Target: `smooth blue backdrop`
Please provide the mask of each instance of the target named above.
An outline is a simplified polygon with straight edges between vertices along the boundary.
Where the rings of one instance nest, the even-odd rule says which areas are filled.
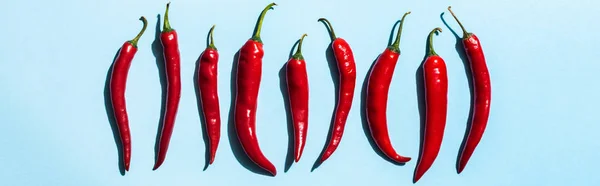
[[[158,14],[163,14],[166,1],[148,0],[62,1],[14,0],[3,2],[0,58],[0,117],[0,145],[0,185],[262,185],[410,185],[419,149],[419,122],[415,73],[425,53],[426,36],[433,27],[442,27],[445,31],[435,38],[435,49],[446,60],[449,76],[448,120],[442,148],[434,164],[417,185],[478,185],[495,186],[518,185],[600,185],[598,173],[600,152],[598,106],[600,102],[597,77],[600,62],[597,58],[598,1],[589,0],[567,1],[510,0],[490,1],[459,0],[447,1],[360,1],[278,0],[278,6],[267,14],[262,32],[265,52],[257,124],[259,142],[265,154],[277,167],[279,174],[274,178],[253,173],[240,165],[232,153],[226,131],[226,125],[230,101],[230,74],[233,55],[251,35],[258,14],[270,1],[231,1],[173,0],[170,13],[171,25],[179,32],[183,88],[179,112],[167,159],[160,169],[153,171],[155,138],[160,114],[161,89],[156,61],[151,49],[154,38]],[[405,11],[414,12],[407,17],[401,44],[402,55],[397,65],[391,87],[388,111],[389,131],[396,151],[415,159],[404,166],[394,165],[384,160],[373,151],[363,131],[360,115],[360,89],[356,88],[356,95],[341,145],[329,160],[311,173],[311,168],[325,142],[334,105],[334,87],[324,53],[330,41],[326,28],[316,20],[324,16],[331,21],[338,36],[346,39],[354,49],[357,66],[357,88],[361,85],[371,63],[386,47],[392,27]],[[493,99],[489,124],[484,137],[464,172],[456,175],[455,160],[465,131],[470,99],[464,67],[455,48],[456,38],[443,23],[440,15],[450,4],[469,31],[476,33],[483,44],[493,85]],[[287,60],[292,45],[304,33],[308,33],[303,46],[309,74],[311,99],[309,135],[304,155],[286,174],[283,170],[287,151],[288,138],[283,98],[280,91],[278,71]],[[148,17],[150,27],[139,43],[139,50],[132,64],[126,93],[133,140],[133,152],[130,172],[123,176],[119,173],[117,150],[105,109],[103,92],[107,72],[118,49],[124,41],[131,39],[141,27],[140,15]],[[215,41],[221,56],[219,67],[219,90],[223,121],[221,142],[215,163],[204,171],[205,150],[193,85],[194,63],[205,46],[206,34],[212,24],[216,24]],[[459,30],[458,25],[447,12],[443,17],[452,29]]]

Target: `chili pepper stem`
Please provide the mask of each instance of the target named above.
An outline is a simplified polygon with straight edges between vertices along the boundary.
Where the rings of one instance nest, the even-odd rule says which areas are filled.
[[[168,20],[168,15],[170,4],[172,2],[168,2],[166,6],[166,8],[164,18],[163,31],[161,32],[168,32],[173,30],[171,26],[170,25],[169,18]]]
[[[462,24],[458,19],[454,13],[451,9],[451,6],[449,6],[448,9],[451,14],[458,23],[461,28],[463,32],[463,39],[466,38],[468,38],[471,34],[466,31],[466,30]]]
[[[210,42],[208,46],[208,48],[212,49],[217,50],[216,46],[214,44],[213,32],[215,28],[216,25],[213,25],[210,30],[209,32]]]
[[[301,51],[303,40],[307,35],[306,33],[302,35],[298,44],[298,45],[297,49],[295,53],[292,57],[295,59],[302,60],[304,59],[302,55]]]
[[[129,43],[130,43],[136,48],[137,48],[137,44],[139,40],[145,31],[147,27],[147,23],[148,25],[146,18],[143,16],[141,16],[139,20],[141,20],[143,23],[143,27],[139,33],[138,33],[136,37],[129,41]]]
[[[325,22],[327,27],[329,28],[329,33],[332,41],[338,38],[336,36],[334,30],[330,22],[325,18],[319,18],[318,21],[321,22]]]
[[[388,47],[391,50],[398,53],[400,52],[399,47],[399,46],[401,35],[402,30],[404,22],[406,16],[412,12],[409,11],[405,13],[401,19],[400,25],[398,30],[397,33],[396,38],[393,44]]]
[[[437,34],[437,32],[442,32],[442,29],[439,27],[438,27],[434,29],[429,33],[428,44],[429,42],[429,49],[428,56],[437,56],[437,54],[434,49],[433,44],[433,40],[434,34]]]
[[[261,13],[258,21],[253,35],[251,39],[260,43],[262,43],[262,41],[260,37],[261,29],[263,21],[267,11],[274,8],[272,7],[277,5],[277,4],[273,2],[265,7]]]

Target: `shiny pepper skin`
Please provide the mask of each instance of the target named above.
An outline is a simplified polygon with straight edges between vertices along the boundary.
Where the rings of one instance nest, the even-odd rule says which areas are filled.
[[[140,19],[144,24],[142,29],[134,39],[125,42],[120,49],[118,54],[112,66],[109,87],[111,103],[115,120],[119,134],[119,138],[122,145],[122,152],[123,164],[125,171],[128,171],[130,166],[131,152],[131,137],[129,125],[129,121],[126,106],[125,94],[127,78],[131,63],[137,51],[137,45],[138,41],[146,29],[147,27],[147,22],[146,18],[142,16]]]
[[[263,44],[260,37],[260,29],[265,15],[267,11],[277,4],[271,3],[262,11],[257,26],[254,36],[245,43],[240,50],[237,64],[236,89],[234,115],[234,124],[238,138],[243,149],[248,157],[258,166],[268,172],[273,176],[277,174],[275,166],[268,160],[262,152],[259,146],[256,134],[256,118],[257,102],[261,79],[262,71],[262,60],[264,55]]]
[[[201,55],[198,62],[198,77],[197,82],[199,89],[202,112],[205,121],[206,135],[208,136],[209,156],[209,164],[213,164],[220,139],[220,129],[221,125],[219,101],[218,90],[218,66],[219,54],[214,44],[213,36],[214,24],[209,33],[210,35],[210,43]]]
[[[338,98],[333,121],[333,129],[331,132],[331,137],[321,157],[320,162],[321,163],[328,159],[338,147],[341,141],[346,123],[352,104],[356,81],[356,67],[353,53],[348,43],[344,39],[336,37],[333,29],[329,21],[324,18],[320,18],[319,21],[324,21],[328,26],[330,30],[330,36],[332,40],[331,46],[337,65],[339,76],[339,87]]]
[[[289,97],[290,109],[292,117],[294,136],[294,159],[296,163],[300,160],[306,141],[308,127],[309,101],[309,90],[308,79],[305,61],[301,51],[303,40],[306,35],[305,33],[299,41],[298,48],[296,52],[286,64],[286,77],[287,89]]]
[[[467,132],[467,136],[464,140],[457,164],[457,172],[461,173],[464,169],[475,149],[481,140],[487,124],[489,116],[491,101],[491,81],[485,58],[479,39],[475,34],[467,32],[462,24],[451,10],[451,6],[447,8],[459,24],[463,32],[463,36],[462,41],[465,52],[469,62],[473,84],[473,91],[474,95],[473,99],[471,125]]]
[[[153,170],[155,170],[159,168],[165,160],[171,137],[173,132],[176,116],[181,95],[181,85],[180,54],[179,50],[177,32],[171,28],[168,19],[169,2],[167,6],[164,18],[164,25],[162,33],[160,35],[160,40],[163,47],[163,51],[167,84],[166,102],[164,111],[164,117],[160,134],[156,161]]]
[[[394,149],[391,143],[387,127],[387,105],[389,89],[396,64],[400,55],[399,45],[404,19],[411,12],[406,12],[402,18],[397,34],[396,39],[392,45],[388,46],[375,62],[369,75],[366,92],[366,113],[367,121],[373,141],[377,144],[378,148],[390,159],[397,163],[405,163],[411,160],[411,158],[399,155]]]
[[[433,41],[434,33],[438,31],[441,32],[441,28],[436,28],[429,33],[429,53],[423,64],[425,103],[425,122],[423,136],[423,140],[419,160],[415,169],[413,180],[415,184],[433,164],[439,152],[442,142],[445,129],[447,114],[448,86],[448,78],[446,65],[443,59],[437,54],[433,48]]]

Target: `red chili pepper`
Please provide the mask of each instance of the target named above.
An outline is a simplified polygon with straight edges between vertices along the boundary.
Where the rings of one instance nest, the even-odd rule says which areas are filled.
[[[286,79],[290,105],[290,109],[292,114],[292,119],[294,130],[294,153],[295,161],[298,162],[302,154],[305,145],[308,125],[309,89],[307,73],[305,61],[302,55],[301,50],[303,39],[308,34],[304,34],[300,39],[296,53],[292,57],[286,64]]]
[[[263,45],[260,34],[262,23],[266,12],[277,4],[271,2],[261,13],[253,37],[248,40],[242,47],[239,53],[238,59],[236,81],[236,91],[234,116],[236,132],[242,148],[250,159],[261,168],[267,171],[274,176],[276,175],[276,168],[264,155],[260,149],[256,133],[256,117],[257,101],[262,72],[262,59],[264,55]]]
[[[410,161],[412,158],[399,155],[394,149],[390,141],[387,126],[387,115],[386,113],[389,88],[397,61],[400,55],[399,44],[405,17],[411,12],[406,12],[403,16],[394,43],[386,48],[383,53],[379,56],[373,66],[368,79],[366,98],[366,110],[367,122],[373,139],[381,151],[389,158],[399,163],[404,163]]]
[[[110,81],[110,92],[111,102],[115,119],[119,133],[120,140],[122,144],[122,156],[125,170],[128,171],[130,165],[131,153],[131,139],[128,116],[126,108],[125,92],[128,73],[131,63],[137,51],[137,45],[138,41],[145,31],[147,26],[147,22],[146,18],[142,16],[140,19],[143,23],[143,28],[134,39],[125,42],[122,46],[117,57],[112,66]]]
[[[457,171],[458,173],[462,172],[468,161],[481,139],[486,127],[489,116],[491,100],[491,84],[490,77],[485,58],[480,42],[477,36],[472,33],[468,33],[452,11],[450,5],[448,9],[460,26],[463,32],[463,36],[462,40],[464,49],[470,65],[473,84],[474,99],[474,105],[472,105],[473,113],[471,120],[471,125],[461,151],[457,165]]]
[[[180,61],[180,55],[178,47],[177,33],[170,25],[168,19],[168,12],[170,3],[168,3],[165,12],[163,30],[160,36],[164,57],[167,81],[167,98],[166,105],[160,138],[159,140],[157,156],[153,170],[156,170],[164,162],[173,130],[181,94]]]
[[[203,53],[201,55],[198,62],[199,66],[198,77],[197,82],[199,86],[199,90],[201,99],[202,110],[205,122],[208,137],[210,152],[209,164],[213,164],[220,137],[220,125],[221,127],[220,114],[219,101],[217,85],[218,62],[219,56],[217,49],[214,44],[213,36],[214,24],[209,33],[210,37],[210,43]]]
[[[422,146],[419,160],[416,167],[413,179],[413,183],[416,183],[431,166],[435,160],[439,152],[442,142],[446,121],[447,113],[448,81],[446,65],[444,61],[435,51],[433,47],[433,39],[434,35],[437,31],[442,32],[441,28],[436,28],[429,33],[429,51],[423,65],[423,71],[425,99],[425,116],[426,114]]]
[[[333,121],[333,129],[329,141],[320,161],[321,163],[328,159],[338,146],[341,140],[348,115],[351,108],[353,99],[356,79],[356,67],[353,53],[348,43],[344,39],[336,37],[334,30],[329,21],[325,18],[321,18],[317,21],[324,21],[330,29],[330,36],[332,40],[332,44],[331,44],[336,61],[339,74],[339,95]]]

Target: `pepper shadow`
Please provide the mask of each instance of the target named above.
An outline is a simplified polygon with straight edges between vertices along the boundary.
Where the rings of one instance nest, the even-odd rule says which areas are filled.
[[[125,170],[123,158],[123,145],[121,140],[120,135],[116,121],[110,93],[110,83],[112,71],[114,64],[114,62],[117,58],[121,49],[118,49],[113,59],[113,64],[111,64],[107,72],[104,89],[104,103],[107,116],[111,129],[113,133],[114,140],[117,147],[118,159],[119,172],[123,177],[125,174]]]
[[[335,57],[333,53],[333,49],[331,45],[333,43],[330,43],[327,48],[325,54],[326,52],[326,59],[330,70],[330,74],[334,84],[335,88],[335,105],[337,105],[339,101],[339,92],[338,94],[340,86],[339,78],[339,73]],[[316,160],[315,161],[312,168],[311,167],[311,172],[312,172],[316,169],[322,164],[321,159],[325,152],[331,140],[333,129],[334,131],[335,111],[335,109],[334,111],[330,122],[330,126],[328,134],[326,139],[327,139],[320,154]],[[330,31],[328,27],[327,26],[327,30]],[[334,105],[334,109],[337,107],[335,106]]]
[[[290,100],[289,95],[287,89],[287,82],[286,69],[287,63],[284,63],[282,67],[281,67],[279,71],[280,89],[283,99],[286,113],[286,117],[288,137],[288,146],[286,158],[284,166],[284,172],[288,172],[288,171],[293,163],[295,158],[294,149],[295,148],[294,139],[295,138],[294,129],[292,117],[292,112],[290,106]],[[298,45],[300,40],[297,40],[292,47],[289,54],[289,59],[293,58],[292,57],[294,52],[294,48]]]
[[[381,150],[377,145],[373,139],[373,137],[370,132],[370,130],[367,119],[366,108],[367,107],[366,102],[367,94],[366,96],[369,76],[375,63],[379,57],[379,54],[372,63],[364,79],[361,90],[361,102],[360,106],[361,110],[361,119],[362,123],[363,131],[369,143],[372,148],[376,153],[378,155],[387,161],[392,163],[396,165],[401,165],[402,167],[406,163],[400,163],[393,160],[384,154]],[[392,44],[393,39],[396,34],[395,29],[401,21],[399,19],[393,26],[389,37],[388,46]]]
[[[464,136],[459,151],[457,155],[456,168],[458,174],[458,169],[459,165],[460,157],[464,148],[468,135],[468,133],[472,125],[473,109],[472,105],[474,105],[474,94],[473,81],[472,74],[469,62],[462,44],[462,39],[447,23],[443,16],[444,12],[440,13],[440,18],[444,24],[452,33],[456,39],[455,49],[459,56],[463,64],[463,68],[467,79],[470,92],[470,104],[471,106],[469,112],[469,116],[467,120],[467,123]]]
[[[234,118],[235,107],[236,93],[236,84],[237,84],[236,80],[238,61],[241,49],[235,53],[233,60],[232,65],[230,84],[230,90],[231,100],[229,112],[228,123],[228,137],[230,144],[231,149],[237,161],[245,168],[249,170],[254,173],[263,175],[268,176],[273,176],[269,172],[261,168],[250,159],[245,152],[242,147],[236,132]]]
[[[166,81],[165,66],[164,61],[163,48],[160,40],[161,30],[161,26],[160,22],[161,18],[160,14],[157,14],[157,22],[155,28],[155,38],[151,45],[152,45],[152,52],[155,58],[155,62],[158,70],[162,93],[161,100],[161,104],[160,117],[157,130],[155,144],[155,162],[158,157],[159,146],[160,142],[160,137],[162,132],[164,116],[164,112],[166,103],[167,83]]]

